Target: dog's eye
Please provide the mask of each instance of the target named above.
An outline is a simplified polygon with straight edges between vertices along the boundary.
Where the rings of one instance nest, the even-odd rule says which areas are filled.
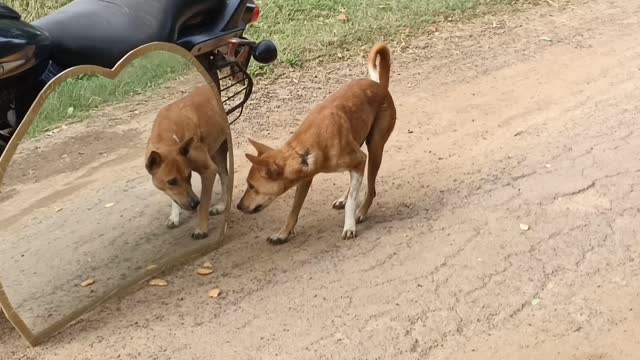
[[[248,183],[248,188],[249,190],[253,190],[254,188],[254,186],[250,183]]]
[[[169,180],[168,179],[167,184],[170,186],[177,186],[178,184],[178,180],[177,178],[173,178]]]

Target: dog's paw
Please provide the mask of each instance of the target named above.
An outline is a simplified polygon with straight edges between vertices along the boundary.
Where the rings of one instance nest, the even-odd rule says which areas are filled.
[[[332,208],[338,210],[344,209],[346,204],[346,200],[344,199],[336,199],[332,204]]]
[[[359,224],[365,222],[367,218],[367,215],[359,212],[356,215],[356,223]]]
[[[279,234],[275,234],[268,237],[267,242],[273,245],[281,245],[287,243],[290,239],[292,234],[285,235],[283,234],[277,233]]]
[[[209,214],[210,216],[214,216],[219,215],[224,213],[226,208],[225,204],[217,204],[215,205],[209,209]]]
[[[204,232],[200,230],[195,230],[191,235],[192,239],[196,240],[200,240],[204,239],[208,237],[208,232]]]
[[[166,222],[166,227],[170,229],[174,229],[180,226],[179,220],[172,218],[168,218]]]
[[[353,239],[357,237],[357,234],[355,229],[344,229],[342,234],[342,238],[345,240]]]

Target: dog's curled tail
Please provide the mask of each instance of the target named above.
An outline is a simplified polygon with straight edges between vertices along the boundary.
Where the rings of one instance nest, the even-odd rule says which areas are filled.
[[[379,83],[388,89],[389,85],[390,77],[391,55],[389,47],[384,43],[378,43],[370,50],[368,61],[368,70],[369,78]]]

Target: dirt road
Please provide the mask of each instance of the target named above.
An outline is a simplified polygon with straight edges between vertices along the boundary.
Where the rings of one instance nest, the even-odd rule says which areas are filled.
[[[286,197],[258,216],[249,217],[233,212],[228,245],[206,258],[216,266],[216,277],[196,280],[191,266],[168,275],[171,287],[147,288],[101,307],[40,347],[32,349],[0,318],[0,357],[10,359],[458,359],[634,359],[640,350],[640,213],[636,204],[640,203],[640,106],[637,98],[640,91],[640,2],[623,0],[574,2],[571,8],[540,8],[513,17],[484,19],[462,26],[451,26],[416,42],[411,48],[396,49],[392,88],[399,112],[398,126],[389,143],[379,179],[379,197],[355,241],[340,240],[342,214],[331,209],[331,199],[338,196],[347,184],[347,176],[324,176],[315,182],[302,214],[295,240],[277,248],[263,241],[283,220],[292,197]],[[258,87],[251,112],[233,129],[236,140],[237,181],[234,199],[239,198],[248,166],[242,157],[247,133],[275,144],[286,137],[311,104],[347,79],[364,74],[363,61],[278,81],[273,87]],[[205,294],[214,285],[224,290],[224,296],[212,302]]]

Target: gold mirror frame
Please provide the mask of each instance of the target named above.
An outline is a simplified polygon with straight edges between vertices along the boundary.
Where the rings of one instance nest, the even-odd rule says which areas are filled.
[[[112,298],[122,294],[130,288],[143,282],[173,266],[178,265],[188,259],[203,256],[219,248],[222,244],[227,228],[230,215],[234,178],[233,147],[230,129],[228,129],[227,137],[228,145],[228,164],[229,180],[227,188],[227,202],[222,226],[215,241],[206,242],[200,247],[188,252],[181,256],[169,258],[157,266],[127,280],[111,292],[76,309],[39,332],[35,334],[14,310],[0,281],[0,307],[10,322],[27,341],[31,346],[35,347],[79,318],[98,306]],[[97,75],[114,81],[120,74],[125,69],[134,61],[149,53],[163,51],[179,56],[191,64],[218,96],[221,103],[220,94],[212,78],[205,69],[190,52],[174,44],[169,43],[155,42],[140,47],[128,53],[111,69],[101,67],[93,65],[82,65],[68,69],[57,76],[41,91],[32,105],[7,146],[4,153],[0,157],[0,187],[4,176],[20,142],[25,138],[29,129],[36,119],[47,99],[65,81],[80,75]]]

